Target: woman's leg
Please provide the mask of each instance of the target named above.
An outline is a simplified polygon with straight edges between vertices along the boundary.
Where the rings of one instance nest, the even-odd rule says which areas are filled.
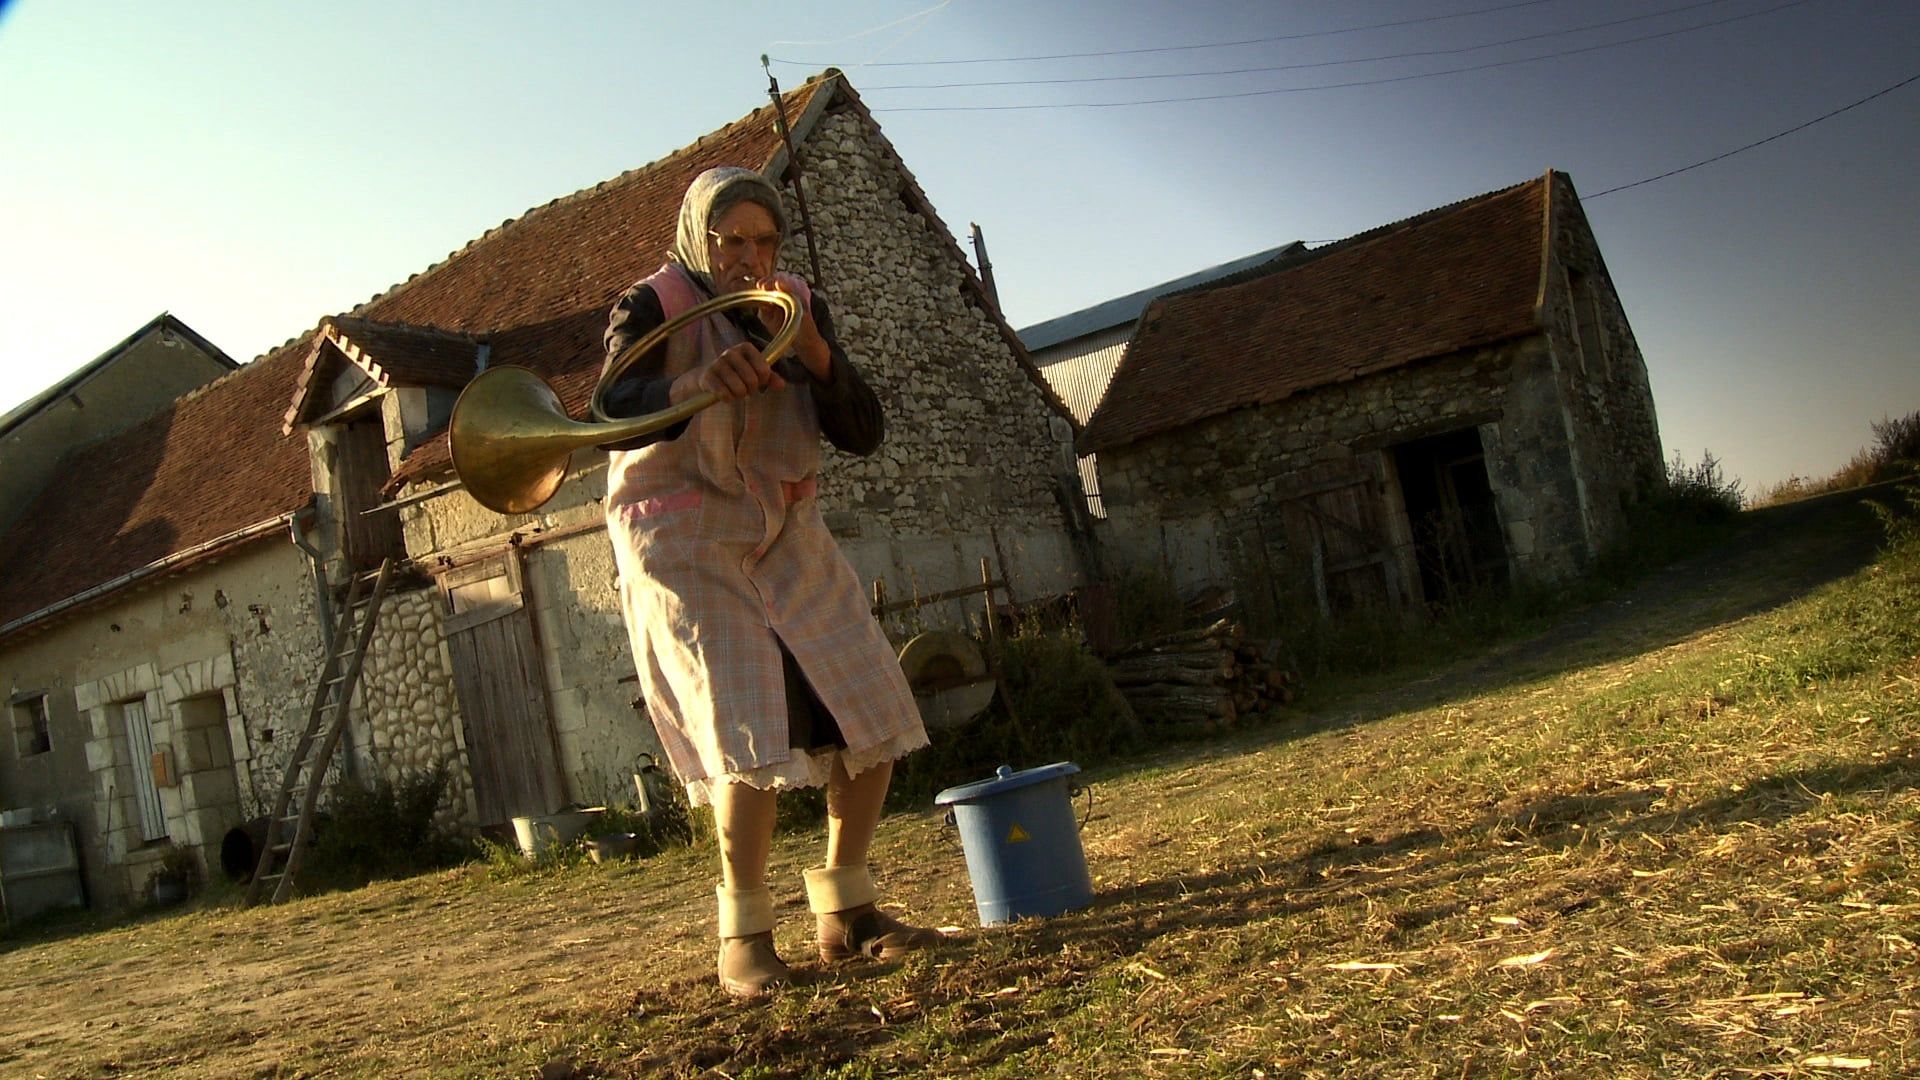
[[[819,952],[824,961],[839,961],[862,955],[892,960],[912,949],[924,947],[942,940],[938,931],[906,925],[879,911],[875,905],[877,894],[868,865],[868,854],[890,782],[891,761],[872,767],[856,777],[848,777],[841,760],[836,759],[828,786],[828,827],[826,867],[805,871],[810,906],[816,916]]]
[[[732,889],[755,889],[765,886],[768,861],[776,817],[776,792],[772,789],[759,789],[746,784],[728,783],[714,786],[713,806],[724,884]]]
[[[765,879],[775,817],[776,792],[730,782],[716,786],[712,799],[721,856],[723,880],[717,890],[720,946],[717,975],[725,991],[738,999],[757,998],[790,981],[791,972],[774,949],[772,896]]]
[[[857,777],[849,777],[841,759],[836,755],[828,785],[828,814],[826,866],[866,866],[870,847],[890,784],[892,761],[870,767]]]

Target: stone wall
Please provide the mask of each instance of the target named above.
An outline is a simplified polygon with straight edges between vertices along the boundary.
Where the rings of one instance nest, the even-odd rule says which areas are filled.
[[[138,833],[137,771],[155,778],[151,759],[133,749],[127,726],[129,703],[137,703],[153,753],[164,759],[154,784],[168,841],[195,849],[211,873],[218,873],[218,846],[227,829],[264,812],[279,783],[283,757],[306,718],[311,683],[322,659],[313,588],[305,557],[282,536],[272,536],[227,557],[106,603],[43,630],[0,641],[1,691],[46,693],[52,720],[52,750],[21,761],[8,740],[0,755],[0,787],[24,804],[49,809],[76,824],[90,894],[96,907],[116,908],[135,896],[163,849]]]
[[[619,603],[612,549],[604,532],[596,530],[537,548],[526,557],[524,577],[548,680],[548,701],[562,766],[573,802],[592,805],[633,801],[632,776],[646,757],[661,762],[661,750],[643,708],[634,707],[639,691],[629,642]]]
[[[809,207],[818,241],[823,284],[848,355],[873,385],[888,415],[888,440],[873,458],[857,459],[831,451],[822,471],[821,499],[827,518],[864,580],[884,578],[893,597],[978,583],[982,555],[1009,575],[1022,598],[1062,592],[1077,582],[1079,574],[1055,492],[1064,457],[1042,392],[1017,361],[991,316],[972,301],[967,267],[940,223],[917,211],[907,193],[909,182],[882,133],[856,111],[847,109],[823,116],[803,147]],[[808,265],[805,238],[796,236],[783,260],[803,273]],[[790,199],[789,214],[799,223],[798,206]]]
[[[451,662],[444,644],[439,593],[431,588],[387,595],[363,667],[353,720],[359,776],[401,782],[445,766],[450,783],[440,817],[445,824],[473,824],[472,787],[458,702],[453,687]]]
[[[1585,500],[1597,546],[1614,540],[1624,523],[1624,509],[1663,487],[1665,478],[1656,413],[1645,363],[1593,233],[1565,175],[1555,173],[1552,259],[1547,269],[1545,321],[1557,364],[1567,423],[1573,435]],[[1581,323],[1590,317],[1595,325],[1583,336]]]

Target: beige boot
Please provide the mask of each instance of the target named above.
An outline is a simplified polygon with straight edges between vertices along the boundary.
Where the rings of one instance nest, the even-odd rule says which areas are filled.
[[[938,930],[906,925],[879,911],[875,905],[877,891],[866,866],[813,868],[804,873],[810,908],[816,915],[819,952],[822,960],[831,963],[862,956],[884,960],[896,960],[910,950],[938,944],[945,938]]]
[[[744,1000],[759,998],[791,982],[791,971],[775,952],[772,932],[773,912],[771,891],[765,886],[755,889],[730,889],[723,884],[717,888],[720,943],[717,972],[723,990],[735,999]]]

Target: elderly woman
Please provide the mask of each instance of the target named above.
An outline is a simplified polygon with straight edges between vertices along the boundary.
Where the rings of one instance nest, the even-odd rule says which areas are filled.
[[[708,297],[756,288],[778,289],[798,299],[803,320],[792,356],[768,366],[760,351],[781,312],[734,308],[682,330],[638,362],[607,393],[608,412],[644,415],[709,390],[720,402],[681,424],[612,449],[606,511],[620,575],[623,607],[643,692],[661,744],[694,805],[713,805],[721,858],[718,976],[728,994],[754,998],[790,979],[773,945],[773,904],[766,873],[779,789],[826,785],[828,809],[825,863],[803,875],[823,961],[863,955],[889,958],[939,940],[939,932],[902,924],[878,910],[867,856],[895,761],[928,741],[903,673],[865,601],[860,582],[823,523],[814,491],[822,435],[844,452],[871,455],[884,437],[879,402],[837,343],[827,306],[800,278],[773,270],[789,228],[778,190],[756,171],[718,167],[696,177],[685,196],[667,264],[626,292],[613,309],[605,339],[609,362],[647,332]]]

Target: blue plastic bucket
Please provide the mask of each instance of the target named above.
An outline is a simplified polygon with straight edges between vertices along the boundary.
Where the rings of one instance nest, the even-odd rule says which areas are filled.
[[[1091,904],[1093,891],[1073,811],[1071,777],[1080,771],[1078,764],[1062,762],[1017,772],[1002,765],[991,779],[947,789],[936,796],[935,805],[951,807],[951,818],[960,833],[980,921],[984,927],[1028,916],[1053,916]]]

